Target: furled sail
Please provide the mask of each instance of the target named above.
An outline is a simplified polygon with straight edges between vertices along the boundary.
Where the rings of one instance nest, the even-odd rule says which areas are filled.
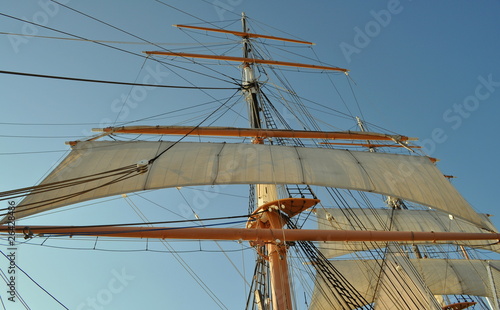
[[[400,261],[389,260],[389,263],[378,260],[337,260],[332,263],[364,297],[369,302],[377,301],[386,303],[389,299],[396,300],[399,296],[388,298],[389,290],[385,291],[383,277],[394,278],[395,272],[399,273],[411,270],[416,270],[430,291],[435,295],[471,295],[487,297],[495,299],[500,295],[500,261],[445,259],[410,259],[412,269],[402,265]],[[321,285],[326,285],[317,279],[311,309],[330,309],[328,305],[332,303],[321,292]],[[389,286],[394,290],[393,293],[397,292],[395,285],[408,285],[409,282],[399,281],[395,281]],[[410,309],[406,306],[401,309]],[[405,289],[399,291],[409,291]],[[395,262],[396,266],[392,268]]]
[[[352,208],[345,210],[330,208],[325,209],[317,209],[318,229],[349,230],[369,230],[416,231],[453,232],[482,233],[489,233],[476,225],[458,218],[451,217],[447,214],[438,211],[430,210],[386,209],[368,209]],[[353,252],[386,247],[386,242],[351,242],[347,243],[339,242],[324,242],[320,244],[321,251],[327,258],[338,257]],[[453,243],[465,246],[484,249],[500,253],[500,245],[487,240],[479,241],[480,240],[472,241],[461,240],[452,242]],[[497,231],[486,215],[480,214],[483,219],[483,223],[488,224],[488,231]]]
[[[187,142],[176,143],[172,142],[118,141],[89,141],[77,143],[69,154],[58,167],[45,178],[40,185],[45,185],[58,182],[57,190],[42,190],[30,193],[18,206],[16,218],[22,217],[63,206],[93,199],[142,190],[182,186],[229,184],[307,184],[375,192],[405,199],[445,211],[468,220],[479,225],[484,225],[481,218],[448,181],[428,158],[424,157],[330,149],[251,144]],[[112,173],[100,178],[101,173],[133,165],[141,161],[151,163],[146,167],[140,167],[135,174],[129,171],[127,175],[116,176]],[[80,178],[91,175],[88,179],[81,182]]]

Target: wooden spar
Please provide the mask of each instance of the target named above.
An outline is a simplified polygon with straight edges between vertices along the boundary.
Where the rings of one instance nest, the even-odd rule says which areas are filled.
[[[500,233],[470,233],[446,232],[365,231],[339,230],[276,229],[230,228],[205,228],[201,227],[191,228],[165,227],[134,227],[112,226],[37,226],[27,226],[23,228],[24,235],[75,235],[98,236],[132,238],[184,239],[195,240],[234,240],[276,242],[278,238],[282,241],[348,241],[399,241],[403,242],[424,241],[432,242],[437,241],[472,240],[500,240]],[[11,232],[13,228],[3,224],[0,228],[0,232],[7,233]],[[21,233],[18,226],[16,233]]]
[[[279,61],[260,59],[240,57],[227,56],[215,55],[195,54],[191,53],[182,53],[159,51],[145,51],[146,54],[151,55],[157,55],[172,56],[190,58],[198,58],[205,59],[222,60],[239,62],[246,63],[256,63],[273,65],[294,67],[314,69],[334,71],[348,72],[349,70],[342,68],[327,66],[322,66],[305,64]]]
[[[209,31],[223,33],[231,34],[242,37],[247,38],[263,38],[267,39],[283,41],[287,42],[314,45],[314,43],[300,40],[291,39],[272,36],[257,34],[253,33],[243,32],[231,31],[222,29],[210,28],[194,26],[182,25],[173,25],[174,27],[191,29]]]
[[[318,144],[331,145],[336,145],[355,146],[361,146],[370,148],[379,147],[402,147],[404,146],[397,144],[390,145],[388,144],[382,144],[362,143],[348,143],[330,142],[323,142]],[[419,146],[412,146],[408,145],[403,147],[413,148],[422,148]]]
[[[442,310],[460,310],[468,308],[478,303],[476,302],[457,302],[459,303],[455,303],[447,305],[442,307]]]
[[[100,129],[92,129],[92,131],[99,132],[131,134],[148,134],[171,135],[188,135],[211,136],[251,137],[269,138],[273,137],[292,138],[325,139],[364,140],[402,141],[417,140],[417,138],[410,137],[367,132],[334,132],[312,131],[290,130],[280,130],[253,128],[214,127],[169,126],[130,126],[128,127],[111,127]]]

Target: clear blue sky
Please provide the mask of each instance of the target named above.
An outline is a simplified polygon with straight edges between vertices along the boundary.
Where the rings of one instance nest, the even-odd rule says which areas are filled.
[[[349,1],[252,1],[246,0],[168,1],[175,9],[154,1],[89,1],[64,1],[71,7],[152,42],[193,43],[193,38],[211,42],[223,42],[226,36],[208,37],[172,28],[171,24],[196,24],[206,20],[239,32],[241,25],[236,21],[243,10],[252,19],[255,30],[278,36],[294,36],[317,43],[313,50],[323,62],[350,69],[357,100],[366,121],[395,132],[420,139],[429,155],[441,160],[438,165],[443,173],[456,176],[453,183],[479,212],[494,214],[493,221],[500,226],[500,215],[496,199],[500,169],[497,161],[500,106],[500,25],[498,1]],[[69,148],[63,143],[89,134],[90,128],[101,127],[100,123],[129,121],[209,101],[209,97],[199,93],[192,95],[186,90],[154,89],[136,104],[121,111],[116,101],[130,93],[132,87],[49,80],[0,74],[1,95],[0,132],[0,191],[34,185]],[[18,264],[70,309],[91,309],[89,300],[95,297],[105,309],[171,309],[218,308],[170,255],[161,253],[129,253],[59,249],[27,245],[18,245]],[[0,70],[130,82],[140,82],[154,64],[134,55],[93,43],[0,34]],[[20,2],[8,0],[0,3],[0,13],[35,22],[72,34],[93,40],[135,41],[139,40],[46,0]],[[227,259],[218,253],[181,255],[214,291],[229,309],[241,309],[244,304],[244,284]],[[138,217],[123,199],[113,202],[55,214],[18,223],[64,224],[69,218],[72,224],[139,221]],[[203,200],[205,196],[199,192],[182,189],[187,198],[198,197],[200,217],[245,214],[248,202],[243,197]],[[308,73],[301,75],[294,73],[292,79],[308,98],[348,113],[331,89],[324,91],[325,85],[310,82]],[[22,276],[18,283],[18,290],[32,309],[64,309]],[[0,15],[0,32],[63,37],[69,36]],[[160,196],[162,205],[182,214],[183,196],[174,190]],[[172,242],[176,250],[219,249],[213,243],[200,245],[195,242],[180,244]],[[242,267],[242,251],[247,245],[225,243],[233,252],[227,254]],[[158,209],[142,200],[134,200],[147,216],[158,216]],[[167,124],[189,119],[194,115],[176,115],[147,123]],[[119,48],[137,53],[158,48],[147,45],[116,45]],[[165,84],[186,85],[184,81],[172,74],[165,76],[156,76]],[[246,275],[254,268],[250,251],[244,250]],[[5,300],[5,288],[0,283],[2,299],[7,309],[24,309]],[[198,78],[203,85],[225,87],[227,83]],[[74,247],[72,241],[49,241],[48,245]],[[122,246],[98,241],[97,248],[112,249]],[[354,100],[348,99],[349,109],[358,116],[358,109]],[[233,91],[219,92],[217,98],[229,97]],[[96,240],[76,245],[92,248]],[[235,47],[229,54],[239,56],[240,49]],[[0,256],[0,265],[4,271],[7,263]],[[161,219],[170,219],[170,213],[162,212]],[[186,45],[173,45],[169,49],[181,49]],[[146,242],[138,242],[135,248],[143,248]],[[241,104],[234,109],[247,113]],[[159,245],[150,244],[154,248],[166,250]],[[345,97],[353,98],[349,89]],[[276,57],[289,57],[284,52]],[[293,61],[313,62],[297,58]]]

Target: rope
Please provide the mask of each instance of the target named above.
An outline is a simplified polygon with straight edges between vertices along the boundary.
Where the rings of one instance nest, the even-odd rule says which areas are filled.
[[[197,129],[206,121],[213,115],[228,103],[239,91],[237,91],[228,99],[220,106],[211,113],[196,126],[192,128],[192,129],[179,139],[173,143],[171,145],[161,152],[156,156],[154,158],[150,159],[149,164],[151,164],[173,147],[184,139]]]
[[[62,303],[55,297],[44,288],[36,281],[30,276],[21,268],[14,262],[9,259],[6,254],[2,253],[4,252],[0,250],[0,253],[7,259],[12,263],[14,263],[17,269],[19,270],[25,275],[35,284],[41,289],[58,303],[65,309],[69,309],[68,310],[70,309],[67,307]]]
[[[110,185],[137,175],[139,174],[131,174],[137,171],[135,164],[118,169],[83,177],[57,182],[11,191],[0,193],[0,197],[6,196],[5,193],[16,192],[23,193],[18,195],[0,199],[0,200],[8,200],[25,196],[29,194],[34,194],[57,190],[63,188],[82,184],[118,175],[119,177],[108,182],[91,188],[86,190],[63,196],[61,196],[57,199],[48,199],[35,203],[25,204],[24,206],[36,205],[28,208],[24,208],[21,210],[16,210],[16,213],[23,212],[33,209],[40,208],[47,205],[60,202],[89,192],[103,186]],[[115,173],[107,176],[93,177],[94,176],[102,175],[111,172],[117,171],[118,170],[123,170],[125,171]],[[2,208],[0,211],[4,211],[8,208]],[[1,215],[5,215],[8,213],[3,213]],[[87,179],[87,178],[92,177],[94,178]]]
[[[145,84],[139,83],[123,82],[104,80],[89,79],[68,77],[61,76],[47,75],[31,73],[19,72],[0,70],[0,73],[5,74],[24,76],[55,79],[85,82],[100,83],[104,84],[125,85],[137,86],[152,87],[168,88],[187,89],[200,89],[221,90],[236,89],[240,89],[240,87],[229,87],[225,88],[217,87],[191,86],[164,85],[158,84]]]

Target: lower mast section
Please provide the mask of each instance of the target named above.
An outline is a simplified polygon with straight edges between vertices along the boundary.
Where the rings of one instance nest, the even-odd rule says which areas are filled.
[[[288,269],[287,251],[287,247],[283,240],[277,239],[273,242],[271,242],[266,245],[268,256],[271,285],[273,309],[277,309],[292,310],[292,300]],[[281,229],[283,227],[284,223],[282,219],[278,213],[274,211],[268,211],[267,214],[269,228]]]
[[[247,229],[267,230],[268,229],[281,229],[285,226],[287,219],[280,213],[282,212],[291,217],[318,203],[319,199],[298,198],[294,199],[270,200],[277,197],[275,185],[262,185],[256,185],[259,193],[258,199],[260,207],[256,209],[247,224]],[[257,253],[269,262],[269,270],[271,286],[272,305],[274,310],[293,310],[292,292],[289,278],[287,252],[288,246],[286,240],[285,234],[277,234],[273,236],[273,240],[261,241],[252,241],[249,243],[257,249],[263,245],[266,247],[267,253]]]

